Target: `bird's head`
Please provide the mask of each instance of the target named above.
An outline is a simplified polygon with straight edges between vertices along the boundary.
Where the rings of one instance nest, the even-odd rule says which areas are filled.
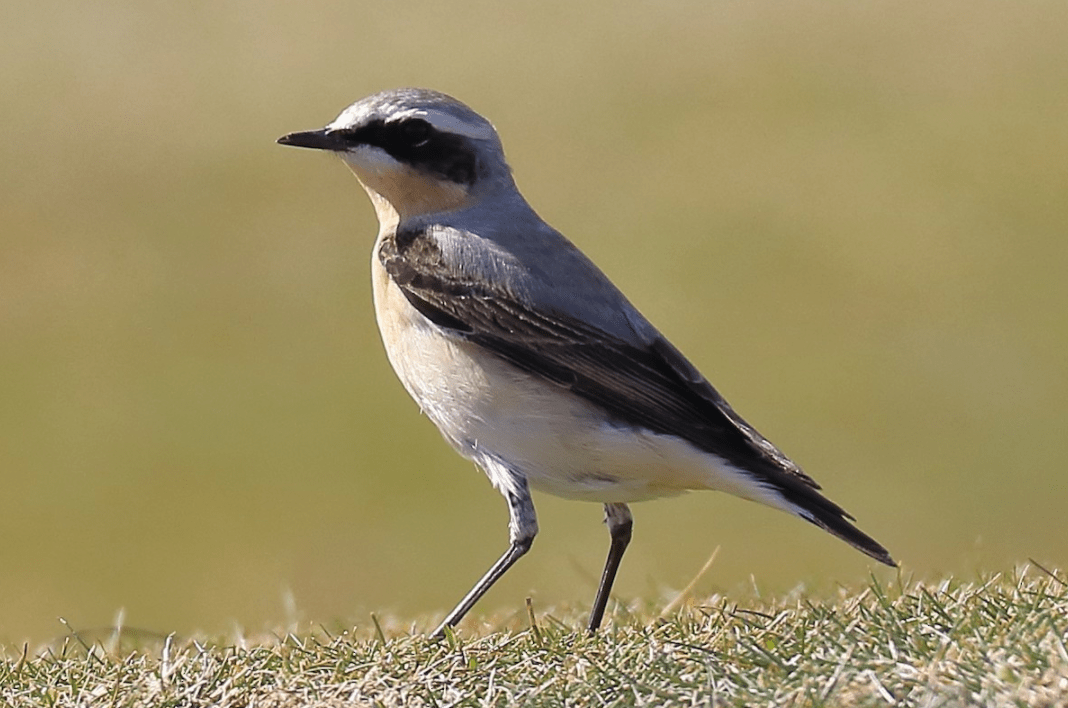
[[[467,207],[495,188],[514,186],[499,137],[491,123],[464,104],[444,94],[426,89],[409,88],[381,92],[355,102],[323,129],[287,134],[278,140],[279,144],[334,151],[353,171],[372,199],[382,228],[386,229],[410,218]]]

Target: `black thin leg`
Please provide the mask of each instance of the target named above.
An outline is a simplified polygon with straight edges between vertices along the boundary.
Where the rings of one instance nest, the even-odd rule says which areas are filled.
[[[533,538],[528,538],[523,541],[513,542],[510,547],[493,565],[460,602],[446,617],[432,634],[436,637],[444,637],[445,626],[454,627],[464,616],[503,574],[521,557],[529,550],[532,544]]]
[[[525,478],[506,469],[494,470],[500,477],[509,479],[506,489],[502,490],[509,505],[510,522],[509,528],[511,543],[509,548],[491,567],[440,624],[432,634],[436,637],[443,637],[445,627],[454,627],[503,574],[520,558],[529,551],[538,530],[535,511],[527,483]],[[485,464],[496,465],[496,460],[487,460]]]
[[[602,621],[607,605],[610,593],[624,553],[632,537],[633,520],[628,507],[624,504],[605,504],[605,513],[611,539],[611,543],[599,587],[594,602],[588,626],[588,632],[591,636],[597,631]]]

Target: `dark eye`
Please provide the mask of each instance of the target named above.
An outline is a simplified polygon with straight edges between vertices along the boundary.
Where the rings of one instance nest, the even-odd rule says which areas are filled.
[[[431,129],[428,123],[419,119],[412,119],[404,123],[402,128],[404,137],[407,143],[412,147],[421,147],[427,144],[429,141]]]

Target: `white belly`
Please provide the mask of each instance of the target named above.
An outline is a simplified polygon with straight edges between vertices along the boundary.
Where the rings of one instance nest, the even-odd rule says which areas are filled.
[[[716,456],[700,451],[680,439],[607,422],[601,410],[565,389],[525,373],[472,344],[445,334],[414,309],[374,257],[371,262],[376,314],[389,360],[406,389],[457,452],[488,469],[483,460],[494,459],[525,476],[532,487],[562,497],[602,502],[628,502],[680,493],[692,489],[716,489],[784,509],[780,496],[753,483],[751,479]]]

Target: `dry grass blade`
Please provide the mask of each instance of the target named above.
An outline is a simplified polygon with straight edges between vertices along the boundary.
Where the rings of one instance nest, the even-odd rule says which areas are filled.
[[[68,636],[62,646],[32,653],[19,646],[0,657],[0,705],[8,707],[99,705],[127,707],[172,706],[227,708],[256,705],[284,708],[351,705],[402,706],[460,705],[631,706],[692,705],[1063,705],[1068,703],[1068,590],[1053,574],[1023,569],[966,582],[956,579],[881,585],[877,578],[865,587],[826,598],[792,595],[785,599],[736,598],[734,611],[697,611],[664,618],[636,613],[610,631],[588,638],[583,630],[586,607],[555,609],[542,625],[482,635],[448,632],[444,643],[410,632],[411,620],[386,616],[357,630],[329,633],[317,629],[233,641],[184,641],[169,635],[165,641],[104,651],[102,644],[79,643]],[[725,608],[729,604],[720,596],[702,601],[702,607]]]

